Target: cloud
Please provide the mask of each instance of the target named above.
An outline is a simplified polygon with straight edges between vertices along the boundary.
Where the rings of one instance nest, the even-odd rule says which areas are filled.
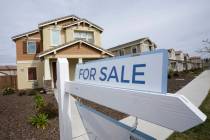
[[[202,40],[210,37],[210,32],[209,28],[210,22],[210,8],[209,10],[210,1],[206,0],[198,1],[188,0],[184,1],[170,0],[172,1],[164,0],[154,0],[150,1],[142,0],[108,0],[104,1],[92,0],[38,0],[24,0],[20,1],[16,0],[8,0],[0,3],[0,8],[1,10],[0,15],[1,19],[0,26],[0,64],[11,63],[15,63],[15,45],[10,38],[11,36],[37,28],[37,24],[44,21],[58,17],[74,14],[80,17],[85,18],[95,23],[104,28],[104,31],[102,35],[102,43],[104,48],[108,48],[123,43],[147,36],[151,38],[158,46],[158,48],[173,48],[183,50],[197,56],[195,50],[202,47]]]

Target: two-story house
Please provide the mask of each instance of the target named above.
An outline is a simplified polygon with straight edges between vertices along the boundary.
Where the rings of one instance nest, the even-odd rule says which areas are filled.
[[[18,89],[43,88],[43,87],[47,89],[56,88],[56,82],[57,78],[56,73],[56,62],[57,58],[68,58],[69,64],[70,74],[70,80],[74,79],[75,68],[77,63],[85,62],[90,60],[113,56],[112,54],[102,48],[101,47],[101,36],[103,29],[97,25],[85,19],[82,19],[76,16],[72,15],[51,20],[38,24],[38,29],[32,31],[17,35],[12,37],[12,39],[16,44],[16,51],[17,75]]]
[[[202,68],[202,64],[203,66],[201,57],[195,56],[191,57],[189,59],[192,64],[193,64],[192,69],[195,69]]]
[[[139,39],[126,43],[113,47],[108,49],[108,51],[112,52],[115,56],[121,56],[129,54],[142,53],[142,52],[151,51],[155,50],[157,47],[154,42],[153,42],[148,38],[143,38]]]

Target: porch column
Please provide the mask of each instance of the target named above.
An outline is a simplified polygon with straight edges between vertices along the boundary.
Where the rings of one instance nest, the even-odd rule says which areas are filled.
[[[46,58],[44,61],[44,89],[48,91],[52,89],[52,80],[50,72],[50,65],[49,58]]]

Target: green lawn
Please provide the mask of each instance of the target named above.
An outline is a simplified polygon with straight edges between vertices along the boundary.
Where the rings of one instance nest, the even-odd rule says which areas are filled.
[[[200,107],[200,108],[202,111],[203,112],[207,115],[207,119],[204,123],[189,130],[185,132],[181,133],[176,132],[169,137],[168,140],[210,140],[210,92],[209,92],[207,97]]]

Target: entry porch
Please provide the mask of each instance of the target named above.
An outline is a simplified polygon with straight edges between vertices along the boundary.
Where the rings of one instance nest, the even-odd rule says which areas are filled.
[[[43,61],[44,65],[43,85],[43,87],[47,90],[53,89],[57,87],[56,85],[57,79],[56,63],[58,58],[65,58],[68,60],[69,64],[69,78],[70,80],[74,80],[74,78],[76,66],[79,63],[84,63],[88,61],[99,59],[101,59],[107,57],[113,56],[112,54],[105,50],[99,47],[92,44],[86,42],[82,40],[77,40],[79,41],[70,42],[51,49],[44,52],[39,55],[40,59]]]

